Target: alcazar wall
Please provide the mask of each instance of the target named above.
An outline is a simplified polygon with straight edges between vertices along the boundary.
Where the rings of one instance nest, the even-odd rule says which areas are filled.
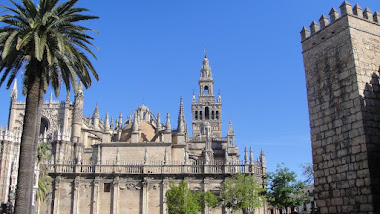
[[[306,80],[312,143],[315,183],[316,201],[321,213],[380,213],[379,200],[379,194],[380,136],[380,107],[379,84],[380,49],[380,20],[378,11],[374,14],[367,8],[363,11],[359,4],[353,8],[348,2],[344,2],[340,7],[340,13],[333,8],[330,12],[330,23],[327,17],[323,15],[318,23],[313,22],[310,27],[310,31],[304,27],[301,33]]]

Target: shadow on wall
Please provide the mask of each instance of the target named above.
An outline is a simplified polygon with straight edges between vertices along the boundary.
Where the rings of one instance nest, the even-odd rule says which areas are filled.
[[[380,66],[378,73],[373,73],[370,82],[366,84],[364,91],[364,97],[361,98],[361,104],[363,112],[364,130],[366,134],[366,144],[368,163],[368,167],[370,172],[371,186],[371,190],[373,194],[372,202],[374,206],[374,211],[380,211],[380,206],[378,202],[380,201],[380,136],[380,87],[379,82]]]

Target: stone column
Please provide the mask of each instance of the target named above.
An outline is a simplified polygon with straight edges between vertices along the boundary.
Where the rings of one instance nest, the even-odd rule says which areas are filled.
[[[74,214],[78,214],[78,209],[79,205],[78,207],[79,201],[79,179],[81,178],[77,177],[74,179],[73,186],[73,196],[72,209],[72,213]]]
[[[162,182],[161,189],[161,214],[166,214],[167,212],[167,207],[165,195],[167,191],[169,180],[168,182],[168,178],[164,178]]]
[[[147,178],[143,178],[145,179],[142,182],[142,192],[143,196],[142,205],[142,214],[148,214],[148,182]]]
[[[92,214],[98,214],[98,206],[99,200],[98,202],[99,188],[99,182],[100,178],[96,177],[98,178],[95,178],[93,182],[92,199],[91,203],[92,209],[91,207]]]
[[[119,178],[118,176],[116,177],[115,178],[113,182],[112,197],[112,202],[111,200],[112,206],[111,204],[112,208],[112,214],[117,214],[118,212],[118,204],[119,188]]]
[[[209,180],[208,178],[204,178],[202,186],[203,186],[203,191],[206,192],[208,191],[208,186]],[[207,205],[205,205],[205,207],[203,211],[203,214],[209,214],[209,209]]]
[[[55,184],[53,196],[54,197],[53,200],[53,204],[52,213],[54,214],[58,214],[59,207],[59,203],[60,189],[61,177],[59,176],[58,175],[55,179]]]

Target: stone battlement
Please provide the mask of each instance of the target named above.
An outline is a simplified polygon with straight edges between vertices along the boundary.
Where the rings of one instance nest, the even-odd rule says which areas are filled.
[[[328,17],[323,14],[320,18],[319,22],[313,21],[310,26],[310,30],[304,26],[301,31],[301,37],[302,41],[306,40],[329,26],[334,23],[341,18],[346,16],[350,16],[358,18],[372,23],[380,25],[380,13],[377,11],[373,13],[367,6],[363,11],[361,6],[357,3],[352,9],[352,5],[345,0],[340,7],[340,16],[339,11],[334,8],[329,12],[330,22]]]

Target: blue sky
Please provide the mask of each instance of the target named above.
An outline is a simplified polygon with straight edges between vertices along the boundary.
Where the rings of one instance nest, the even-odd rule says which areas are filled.
[[[253,148],[254,156],[258,156],[261,149],[265,150],[268,171],[274,171],[278,163],[284,162],[287,167],[301,175],[299,164],[312,161],[305,80],[299,32],[304,25],[309,26],[313,20],[318,20],[322,14],[328,15],[332,7],[338,8],[343,1],[323,0],[314,1],[296,0],[276,0],[257,1],[247,0],[231,1],[199,0],[185,1],[171,0],[151,1],[143,0],[137,1],[113,0],[108,2],[97,0],[80,0],[78,5],[91,9],[90,14],[100,16],[99,20],[83,23],[99,31],[99,34],[93,34],[96,44],[100,50],[96,52],[98,60],[93,62],[101,79],[85,92],[84,116],[92,115],[95,105],[98,103],[101,117],[108,113],[115,118],[121,113],[125,115],[130,114],[143,102],[155,113],[160,112],[162,116],[169,112],[172,118],[172,127],[176,127],[180,96],[184,99],[185,114],[189,129],[191,129],[191,103],[193,90],[199,91],[198,80],[204,54],[203,49],[207,49],[214,80],[214,92],[221,91],[223,107],[222,115],[224,136],[227,132],[228,120],[232,121],[241,156],[245,146]],[[3,86],[0,89],[0,125],[7,126],[10,91]],[[372,0],[358,0],[349,2],[353,4],[359,3],[363,8],[368,7],[373,11],[380,10],[380,1]],[[56,100],[63,100],[66,93],[62,93]],[[0,4],[10,5],[7,1],[2,0]],[[45,99],[49,99],[49,92]],[[19,95],[20,100],[24,98]]]

